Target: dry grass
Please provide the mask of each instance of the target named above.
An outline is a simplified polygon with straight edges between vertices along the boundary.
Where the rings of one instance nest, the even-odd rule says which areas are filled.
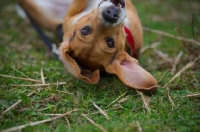
[[[3,0],[0,4],[0,25],[1,29],[0,38],[1,42],[0,55],[0,118],[0,130],[9,131],[15,131],[19,130],[28,131],[91,131],[127,131],[125,132],[134,131],[153,131],[200,131],[200,126],[199,115],[200,111],[199,107],[200,87],[200,63],[199,59],[200,47],[200,37],[199,39],[200,30],[199,19],[200,5],[198,1],[161,1],[157,0],[153,1],[136,0],[134,1],[144,27],[144,47],[141,52],[140,64],[155,76],[159,83],[159,88],[156,94],[149,96],[129,88],[123,84],[114,76],[106,77],[102,77],[100,82],[95,85],[89,85],[84,83],[65,72],[62,64],[58,60],[48,56],[44,45],[30,25],[26,23],[16,15],[13,4],[15,0],[9,1]],[[52,38],[56,42],[57,38]],[[75,109],[75,111],[70,110]]]

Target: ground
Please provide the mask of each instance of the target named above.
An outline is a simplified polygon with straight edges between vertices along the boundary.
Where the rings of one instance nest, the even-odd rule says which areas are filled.
[[[138,12],[144,29],[144,44],[141,55],[139,59],[140,65],[149,71],[158,81],[159,88],[156,94],[149,96],[129,88],[122,83],[116,76],[102,77],[99,83],[95,85],[86,84],[66,72],[61,62],[48,54],[48,51],[30,24],[19,17],[15,10],[15,0],[1,0],[0,7],[0,110],[0,131],[14,127],[52,118],[49,122],[43,123],[39,123],[33,126],[28,126],[22,129],[24,131],[86,131],[111,131],[115,132],[124,131],[145,131],[149,132],[162,131],[200,131],[200,63],[199,59],[200,51],[200,46],[198,42],[200,41],[200,2],[197,0],[182,0],[178,1],[172,0],[165,1],[159,0],[153,0],[149,1],[141,0],[132,0]],[[184,38],[189,38],[197,41],[197,43],[180,40],[176,38],[171,38],[162,33],[158,34],[151,31],[154,29]],[[72,111],[78,109],[63,117],[53,120],[57,115]],[[105,112],[107,116],[100,113],[100,110],[95,107],[97,105]],[[14,108],[12,105],[21,100]],[[44,78],[46,85],[41,85]],[[55,42],[58,41],[50,34]],[[90,121],[93,120],[93,125]]]

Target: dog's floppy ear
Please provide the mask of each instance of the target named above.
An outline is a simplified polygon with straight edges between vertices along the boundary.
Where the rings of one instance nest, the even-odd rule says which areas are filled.
[[[105,66],[106,71],[110,73],[115,74],[119,77],[122,82],[128,86],[136,89],[140,91],[152,91],[152,92],[156,91],[157,87],[157,82],[155,78],[148,72],[138,65],[138,61],[127,54],[123,52],[123,53],[117,56],[116,57],[109,65]]]
[[[81,69],[78,65],[76,61],[71,57],[70,57],[68,53],[70,53],[69,45],[69,41],[65,39],[61,44],[60,49],[59,47],[60,53],[60,59],[63,63],[65,67],[68,71],[76,77],[82,80],[87,83],[91,84],[95,84],[99,81],[100,77],[99,70],[93,71],[88,70],[84,69]]]

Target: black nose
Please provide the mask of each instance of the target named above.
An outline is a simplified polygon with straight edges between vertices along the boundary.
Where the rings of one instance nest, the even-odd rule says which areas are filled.
[[[119,14],[118,16],[119,12],[119,9],[116,7],[110,7],[106,9],[102,12],[102,14],[103,18],[107,21],[113,23],[117,22],[118,18]]]

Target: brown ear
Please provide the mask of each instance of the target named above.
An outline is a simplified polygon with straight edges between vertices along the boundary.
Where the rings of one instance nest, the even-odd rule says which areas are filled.
[[[105,67],[107,72],[117,75],[123,83],[130,87],[134,88],[141,91],[152,91],[152,92],[156,91],[157,87],[157,82],[155,78],[148,72],[138,65],[138,61],[127,54],[126,53],[122,53],[124,54],[119,55],[114,59],[112,63]]]
[[[69,56],[68,53],[70,52],[69,49],[69,44],[68,40],[65,39],[61,44],[60,49],[59,47],[60,53],[60,59],[63,63],[66,69],[72,74],[76,77],[82,80],[87,83],[91,84],[95,84],[99,81],[100,77],[99,70],[93,71],[95,72],[88,70],[84,69],[80,69],[80,68],[74,59]]]

